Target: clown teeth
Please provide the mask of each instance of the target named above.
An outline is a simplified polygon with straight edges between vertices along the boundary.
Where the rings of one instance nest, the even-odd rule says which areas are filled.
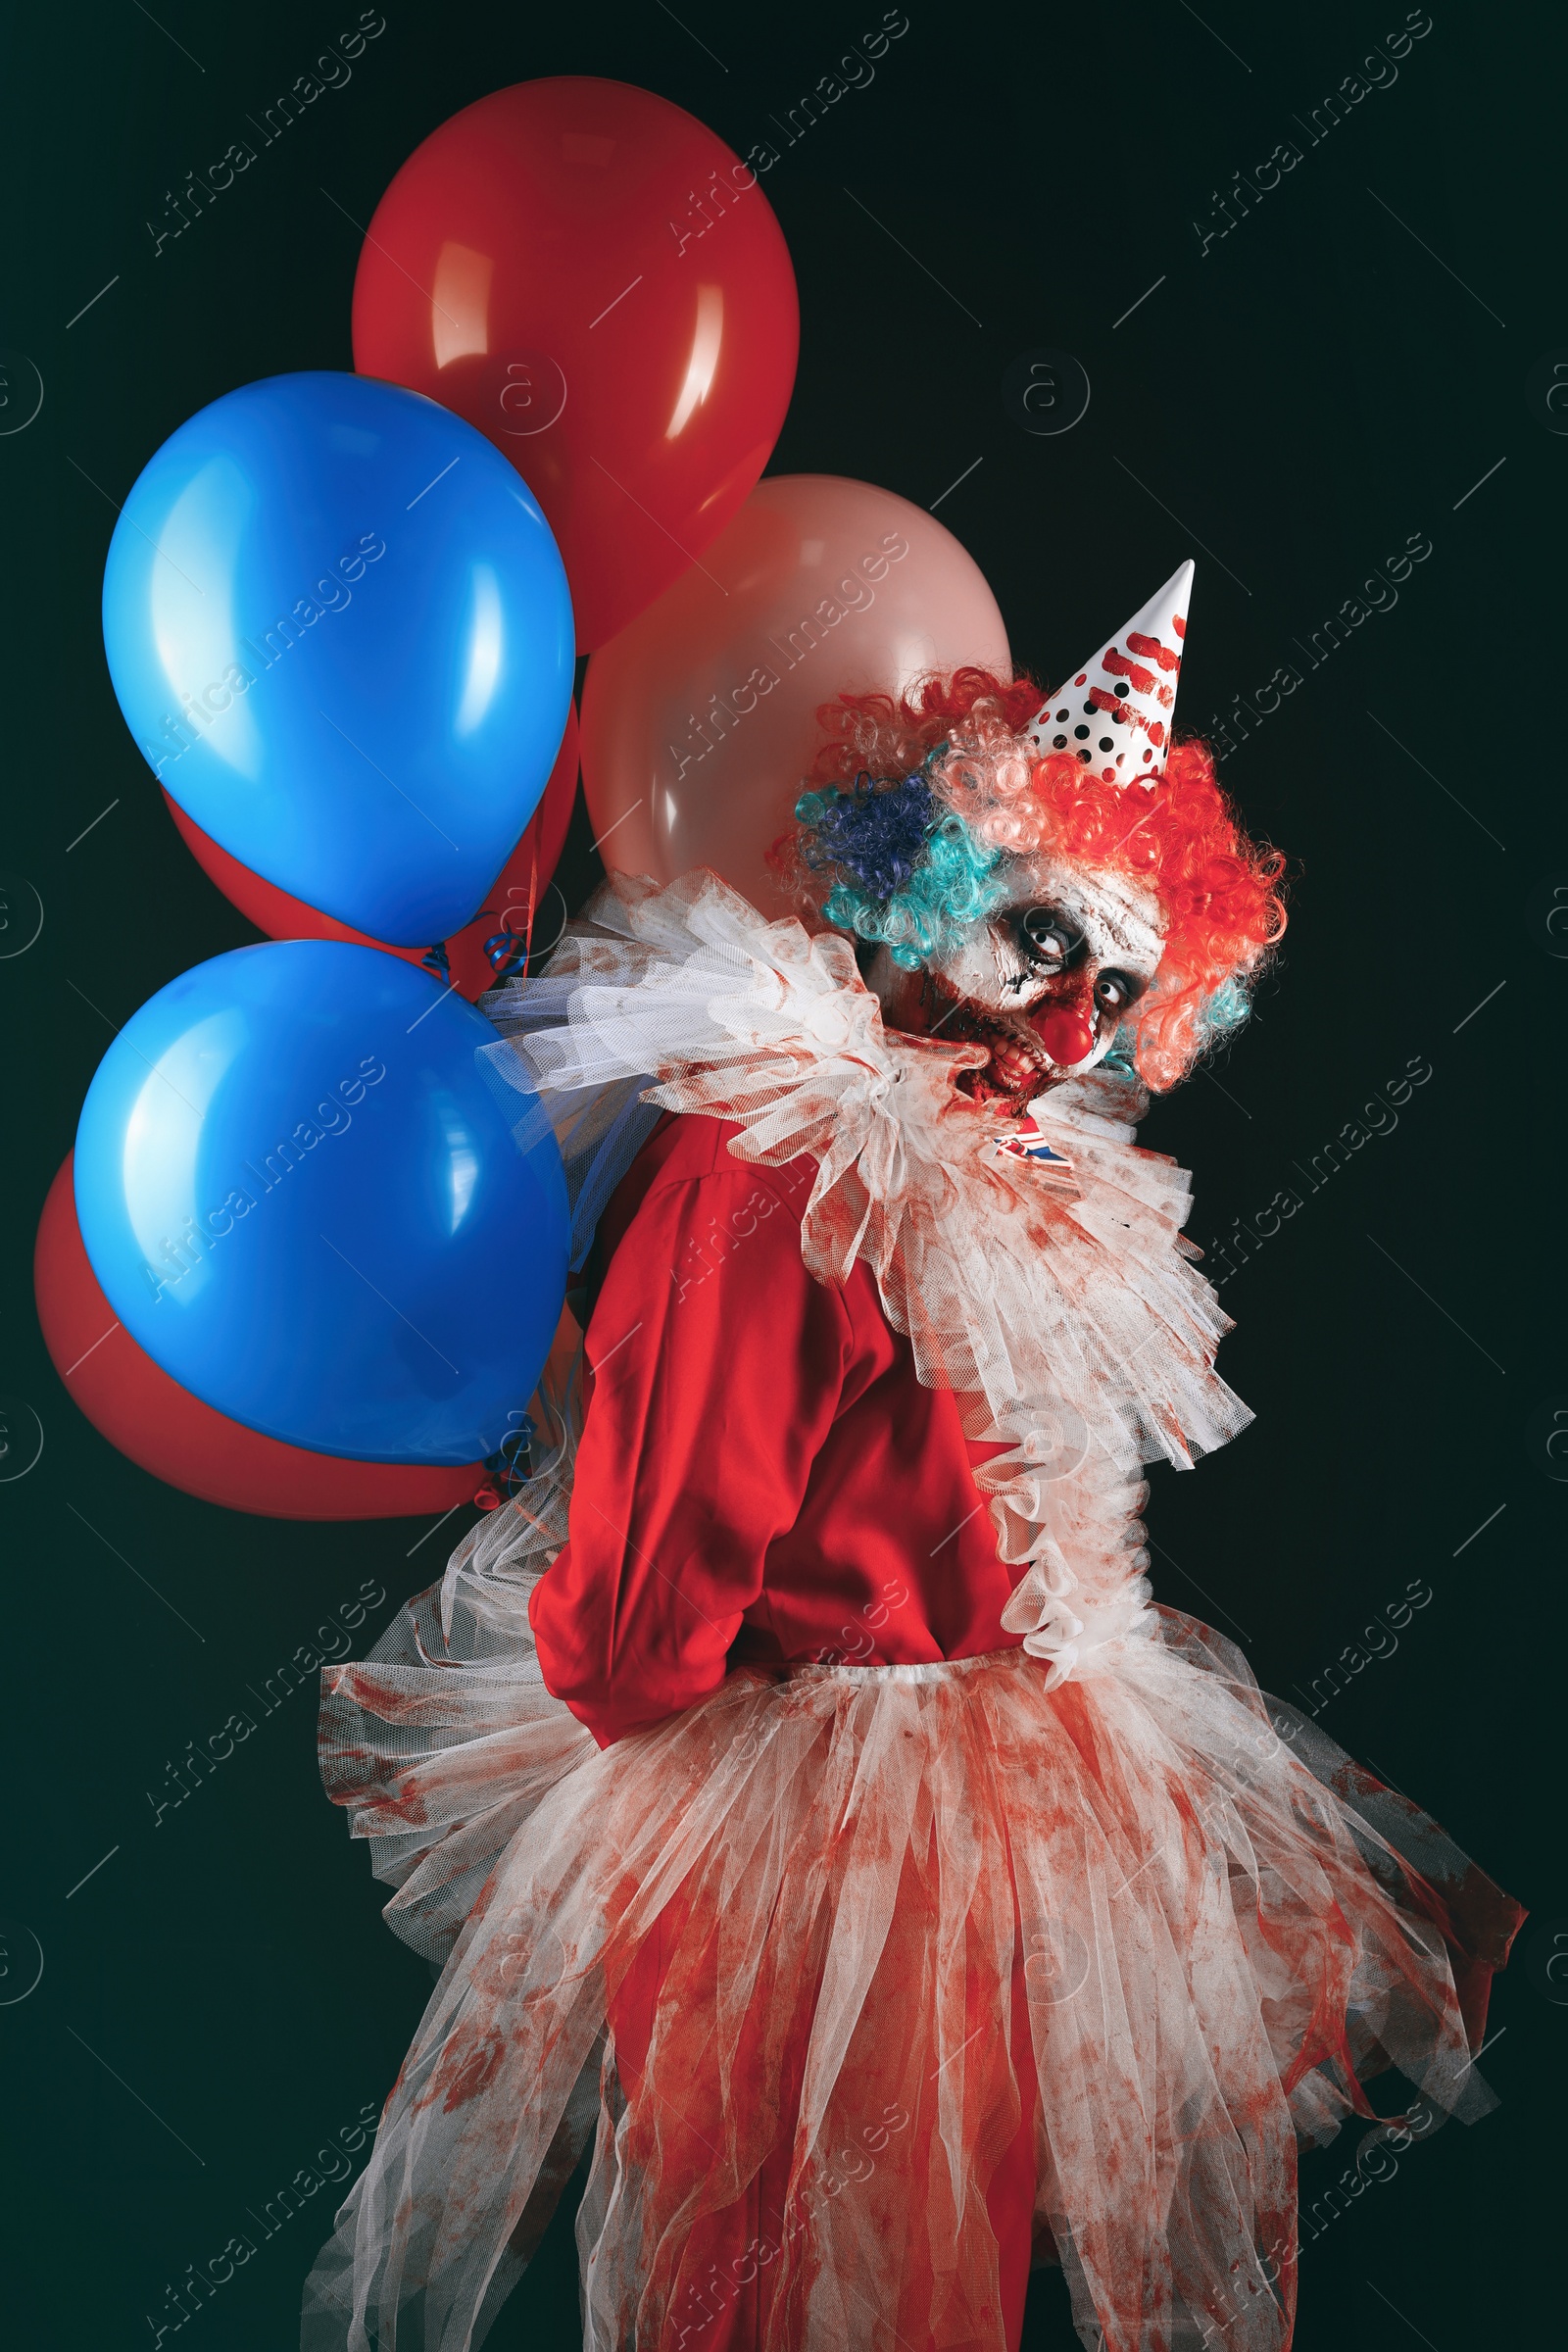
[[[1030,1022],[1022,1015],[982,1008],[965,1000],[956,998],[956,1032],[990,1048],[991,1060],[986,1069],[971,1074],[976,1089],[1020,1105],[1050,1086],[1059,1082],[1064,1072],[1045,1052]]]

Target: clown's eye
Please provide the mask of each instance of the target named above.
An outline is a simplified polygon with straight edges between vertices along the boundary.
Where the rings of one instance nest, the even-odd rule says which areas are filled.
[[[1049,970],[1063,969],[1081,943],[1079,936],[1058,912],[1049,907],[1035,906],[1023,915],[1020,926],[1026,951],[1036,964]]]
[[[1097,1004],[1105,1011],[1118,1011],[1131,1004],[1140,992],[1138,984],[1121,972],[1113,970],[1103,970],[1097,976],[1094,993]]]

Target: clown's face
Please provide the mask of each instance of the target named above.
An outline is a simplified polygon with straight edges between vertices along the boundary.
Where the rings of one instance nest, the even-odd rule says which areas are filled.
[[[1042,858],[1019,859],[1004,870],[1008,900],[971,929],[955,951],[913,973],[900,968],[885,948],[879,950],[866,975],[890,1024],[906,1031],[986,1044],[992,1059],[960,1081],[974,1097],[1020,1112],[1030,1100],[1069,1077],[1081,1075],[1102,1058],[1130,1008],[1154,980],[1164,943],[1157,904],[1135,880],[1106,868]]]

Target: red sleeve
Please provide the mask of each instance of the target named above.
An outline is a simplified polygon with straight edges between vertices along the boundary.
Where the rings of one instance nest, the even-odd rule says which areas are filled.
[[[650,1189],[616,1245],[586,1335],[592,1385],[570,1508],[568,1544],[536,1588],[529,1610],[545,1681],[604,1745],[691,1705],[720,1684],[744,1612],[760,1594],[766,1547],[796,1522],[814,1456],[833,1422],[850,1354],[850,1320],[842,1296],[806,1272],[792,1192],[779,1173],[736,1163],[719,1144],[707,1174],[669,1174]]]

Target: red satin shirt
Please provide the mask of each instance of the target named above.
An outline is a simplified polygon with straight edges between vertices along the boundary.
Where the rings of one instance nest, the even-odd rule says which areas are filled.
[[[613,1195],[597,1245],[608,1266],[587,1332],[592,1384],[571,1506],[569,1544],[535,1589],[530,1613],[545,1681],[604,1745],[694,1704],[735,1666],[837,1658],[864,1664],[932,1662],[1015,1645],[999,1619],[1016,1576],[1003,1566],[969,1465],[1002,1449],[967,1446],[954,1396],[918,1384],[908,1343],[889,1326],[870,1271],[858,1264],[842,1287],[820,1284],[802,1264],[800,1219],[815,1171],[809,1158],[773,1170],[735,1160],[726,1148],[735,1126],[699,1115],[663,1119]]]

